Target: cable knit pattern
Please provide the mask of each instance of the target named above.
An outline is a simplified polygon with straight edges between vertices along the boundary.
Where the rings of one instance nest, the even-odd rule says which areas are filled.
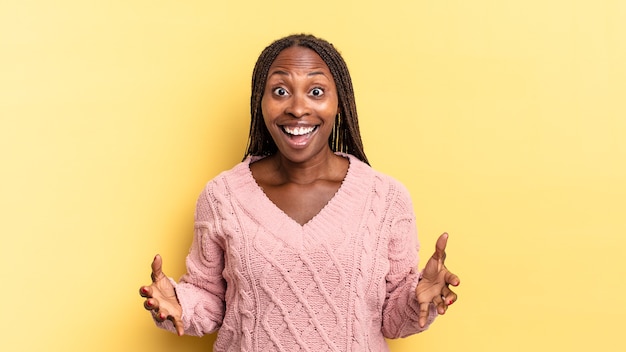
[[[311,351],[388,351],[385,339],[402,337],[422,331],[417,322],[419,309],[414,294],[417,279],[418,243],[411,200],[406,189],[394,179],[377,172],[351,155],[342,155],[350,160],[348,172],[340,188],[328,204],[305,225],[300,225],[275,206],[256,183],[248,166],[254,159],[250,158],[221,174],[207,184],[197,203],[194,240],[187,259],[187,272],[175,287],[182,308],[185,333],[193,335],[202,335],[219,330],[213,351]],[[431,304],[427,327],[438,315]],[[159,325],[173,331],[171,323],[167,322]]]

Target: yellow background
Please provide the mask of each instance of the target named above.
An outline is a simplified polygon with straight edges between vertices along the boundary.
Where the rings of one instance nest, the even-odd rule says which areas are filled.
[[[150,1],[6,0],[0,2],[0,249],[1,291],[0,350],[6,351],[209,351],[214,337],[177,337],[154,327],[138,293],[138,287],[149,282],[149,265],[155,252],[163,254],[166,274],[178,278],[184,271],[184,258],[191,240],[194,202],[205,182],[242,159],[248,130],[250,75],[259,52],[274,39],[296,32],[310,32],[330,40],[342,51],[353,76],[366,151],[374,167],[401,180],[413,194],[424,258],[430,255],[438,233],[449,230],[448,266],[460,275],[459,301],[424,334],[391,342],[391,351],[626,351],[622,330],[626,319],[626,260],[626,1],[559,0],[555,1],[272,1]]]

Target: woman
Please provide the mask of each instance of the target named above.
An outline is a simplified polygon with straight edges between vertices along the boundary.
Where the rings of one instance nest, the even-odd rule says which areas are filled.
[[[352,84],[345,62],[330,43],[310,35],[293,35],[274,42],[263,51],[255,66],[252,83],[251,112],[252,116],[248,148],[244,161],[209,182],[199,197],[195,218],[195,237],[186,261],[187,271],[178,284],[162,273],[162,259],[157,255],[152,264],[152,285],[139,288],[146,308],[151,311],[159,326],[182,334],[201,335],[219,330],[213,351],[281,351],[310,350],[348,351],[388,351],[385,339],[403,337],[425,330],[438,314],[443,314],[458,296],[448,288],[459,284],[459,278],[447,270],[444,264],[447,233],[438,238],[435,252],[420,275],[417,271],[418,248],[413,209],[407,190],[397,181],[370,168],[361,143]]]

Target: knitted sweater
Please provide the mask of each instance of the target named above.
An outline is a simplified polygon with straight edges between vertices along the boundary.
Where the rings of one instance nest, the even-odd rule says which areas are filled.
[[[248,165],[255,159],[249,158],[209,182],[199,197],[195,218],[195,237],[186,261],[187,272],[176,285],[176,292],[182,308],[185,333],[198,336],[219,330],[214,352],[227,351],[389,351],[385,339],[403,337],[422,331],[418,324],[418,305],[414,295],[417,282],[418,245],[412,204],[407,191],[400,183],[374,170],[353,156],[341,154],[349,159],[349,169],[337,193],[317,215],[304,225],[300,225],[271,202],[254,180]],[[438,314],[431,303],[427,327]],[[160,327],[173,330],[172,324],[166,320]]]

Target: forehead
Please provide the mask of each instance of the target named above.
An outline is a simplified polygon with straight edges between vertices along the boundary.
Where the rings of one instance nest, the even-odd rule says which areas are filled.
[[[324,71],[330,74],[330,71],[327,65],[321,57],[313,50],[305,47],[298,46],[294,46],[285,49],[280,52],[270,67],[270,73],[274,70],[300,70],[309,71],[311,70]]]

